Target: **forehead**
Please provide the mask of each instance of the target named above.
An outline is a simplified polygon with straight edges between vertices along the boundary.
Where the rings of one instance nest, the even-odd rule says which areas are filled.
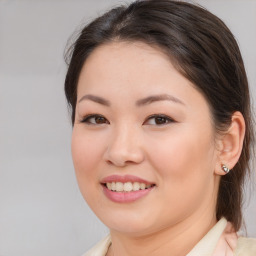
[[[116,42],[112,42],[101,45],[94,49],[87,59],[83,67],[82,72],[90,66],[91,69],[93,64],[97,65],[98,71],[102,70],[106,71],[113,66],[120,71],[124,66],[131,71],[135,69],[140,71],[146,64],[152,66],[162,65],[172,66],[170,59],[159,47],[155,46],[151,46],[145,43],[141,42],[132,42],[118,41]]]
[[[173,66],[169,56],[162,51],[157,46],[152,47],[145,43],[141,42],[126,42],[120,41],[104,44],[98,47],[89,55],[84,64],[80,74],[78,86],[85,85],[85,80],[88,89],[92,85],[95,89],[100,86],[104,87],[111,84],[118,82],[120,88],[121,84],[131,83],[135,84],[140,83],[140,85],[147,85],[148,90],[150,83],[155,83],[155,86],[157,86],[156,80],[160,81],[168,77],[166,74],[172,75],[173,79],[177,77],[178,73]]]
[[[195,100],[200,102],[203,101],[207,105],[203,96],[195,87],[192,83],[177,71],[173,65],[170,57],[157,47],[153,47],[143,42],[112,42],[100,46],[95,49],[87,59],[81,71],[78,84],[78,98],[83,94],[88,93],[101,94],[101,96],[106,96],[111,97],[118,94],[118,97],[133,97],[142,98],[150,94],[159,94],[166,93],[173,94],[178,98],[182,98],[182,101],[189,102]]]

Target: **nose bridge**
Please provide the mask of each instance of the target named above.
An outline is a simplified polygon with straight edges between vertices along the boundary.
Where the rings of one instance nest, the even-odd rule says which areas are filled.
[[[107,160],[118,166],[123,166],[129,163],[138,163],[142,161],[144,157],[141,143],[141,139],[140,130],[135,125],[127,123],[128,122],[123,122],[123,123],[115,127],[112,131],[111,135],[109,139],[109,143],[107,151]]]

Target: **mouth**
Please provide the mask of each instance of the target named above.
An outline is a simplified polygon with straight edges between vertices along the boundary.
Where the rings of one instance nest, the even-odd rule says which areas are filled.
[[[109,190],[115,192],[126,192],[126,193],[134,191],[145,190],[149,189],[155,186],[155,184],[148,184],[141,182],[135,182],[129,181],[124,183],[122,182],[116,182],[112,181],[114,182],[109,182],[101,184],[104,186]]]
[[[127,203],[135,201],[149,194],[156,186],[157,185],[153,183],[140,178],[135,176],[129,175],[121,176],[117,175],[113,175],[103,179],[101,182],[105,196],[112,201],[118,203]]]

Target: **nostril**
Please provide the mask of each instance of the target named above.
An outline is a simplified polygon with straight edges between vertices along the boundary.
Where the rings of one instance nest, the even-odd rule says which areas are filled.
[[[125,140],[119,139],[121,140],[116,140],[109,144],[104,154],[104,160],[109,164],[121,167],[128,165],[141,163],[144,159],[144,153],[141,146],[136,144],[136,142],[131,142],[131,140]]]

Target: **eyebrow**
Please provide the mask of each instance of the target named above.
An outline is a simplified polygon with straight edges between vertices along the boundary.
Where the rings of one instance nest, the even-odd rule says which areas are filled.
[[[105,106],[110,106],[110,102],[107,100],[101,97],[89,94],[88,95],[84,95],[83,98],[82,96],[78,102],[79,103],[84,100],[90,100]]]
[[[175,103],[178,103],[182,105],[184,105],[186,104],[179,99],[171,95],[167,94],[161,94],[159,95],[155,95],[149,96],[140,100],[136,101],[136,106],[141,106],[153,103],[153,102],[162,101],[171,101]],[[79,103],[84,100],[90,100],[94,102],[98,103],[105,106],[109,106],[111,105],[109,101],[101,97],[95,95],[87,94],[89,95],[85,95],[79,99],[78,103]]]
[[[171,101],[175,103],[178,103],[182,105],[184,105],[186,104],[179,99],[171,95],[167,94],[161,94],[159,95],[155,95],[149,96],[145,98],[138,100],[136,103],[137,106],[141,106],[153,103],[153,102],[162,101]]]

